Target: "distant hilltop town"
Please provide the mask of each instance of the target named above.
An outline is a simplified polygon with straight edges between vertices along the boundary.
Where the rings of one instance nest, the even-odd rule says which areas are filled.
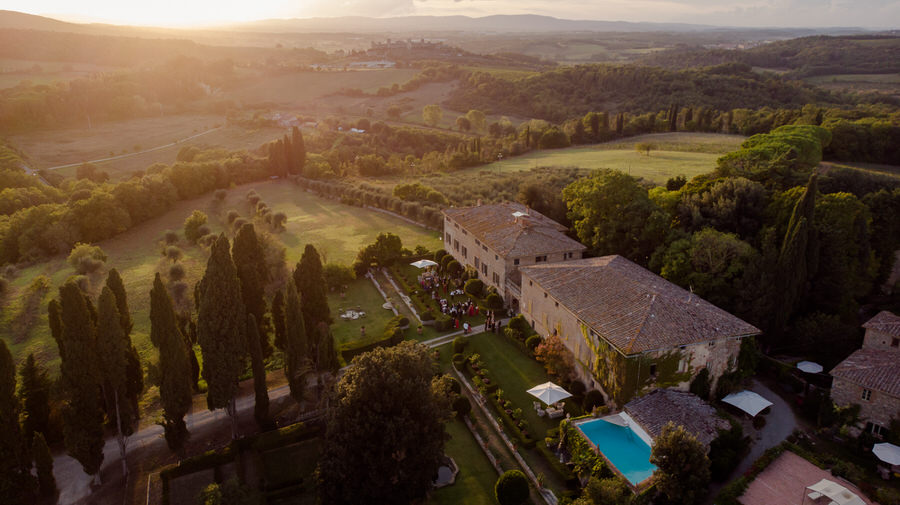
[[[389,38],[382,42],[377,42],[373,41],[371,44],[371,50],[388,50],[405,49],[409,50],[418,49],[440,49],[444,47],[444,43],[441,41],[432,41],[422,38],[418,41],[410,39],[395,41]]]

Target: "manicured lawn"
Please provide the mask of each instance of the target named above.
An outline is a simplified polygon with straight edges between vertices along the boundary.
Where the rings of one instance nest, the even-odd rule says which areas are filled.
[[[493,495],[493,487],[498,476],[496,471],[468,429],[462,421],[454,419],[446,424],[446,429],[451,438],[445,444],[445,454],[453,458],[460,469],[455,484],[436,490],[432,495],[430,503],[444,505],[456,504],[493,505],[495,501]]]
[[[485,334],[472,337],[465,353],[478,353],[489,371],[489,377],[497,383],[502,390],[504,398],[512,402],[514,411],[517,408],[521,409],[531,432],[538,444],[543,444],[547,430],[558,426],[562,418],[552,420],[545,417],[539,417],[533,407],[533,402],[537,400],[526,392],[529,389],[550,380],[542,365],[527,355],[515,345],[504,337],[493,334]],[[519,447],[520,452],[534,472],[544,474],[546,486],[553,490],[557,495],[566,488],[563,477],[552,467],[538,448],[526,449]],[[574,405],[567,405],[567,411],[581,412]]]
[[[689,178],[701,174],[711,172],[715,167],[718,154],[656,150],[652,150],[649,156],[637,152],[633,149],[602,149],[595,147],[577,147],[555,150],[538,151],[493,163],[484,167],[478,167],[478,170],[512,172],[544,167],[572,167],[592,169],[608,168],[622,171],[634,176],[640,177],[657,184],[663,184],[670,178],[683,175]]]
[[[360,328],[365,325],[367,337],[381,334],[386,324],[394,315],[392,311],[383,309],[384,299],[368,278],[363,277],[350,284],[344,298],[338,293],[329,293],[329,304],[334,322],[331,329],[335,338],[335,343],[337,347],[354,342],[361,338]],[[339,317],[344,310],[358,308],[366,313],[366,317],[353,320],[344,320]]]

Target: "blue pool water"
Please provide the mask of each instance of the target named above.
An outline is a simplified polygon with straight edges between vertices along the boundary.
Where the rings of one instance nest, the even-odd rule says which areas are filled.
[[[643,440],[628,427],[622,427],[600,419],[577,424],[584,434],[600,451],[625,477],[632,485],[636,485],[650,477],[657,467],[649,462],[651,449]]]

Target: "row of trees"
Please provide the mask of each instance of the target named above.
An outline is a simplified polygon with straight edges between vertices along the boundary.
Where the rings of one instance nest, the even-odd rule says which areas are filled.
[[[0,192],[0,208],[6,202],[10,209],[15,209],[10,215],[0,218],[0,264],[31,260],[68,251],[76,242],[94,242],[111,237],[151,218],[166,213],[177,201],[194,198],[216,189],[267,178],[272,170],[270,161],[246,152],[225,153],[212,151],[195,154],[190,161],[178,161],[170,166],[158,164],[147,169],[146,173],[118,183],[97,183],[87,178],[64,181],[57,190],[40,190],[40,194],[52,196],[52,201],[36,200],[37,205],[29,206],[30,202],[24,195],[36,194],[32,186],[8,188]],[[12,179],[28,177],[17,166],[16,171],[0,171],[0,178],[8,177]]]

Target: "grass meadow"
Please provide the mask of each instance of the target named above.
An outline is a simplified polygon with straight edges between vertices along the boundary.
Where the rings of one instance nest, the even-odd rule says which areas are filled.
[[[481,171],[513,172],[545,167],[573,167],[591,169],[607,168],[622,171],[658,184],[664,184],[669,178],[681,175],[689,178],[713,170],[720,155],[738,148],[744,136],[690,133],[644,135],[602,144],[560,149],[536,151],[470,170],[474,172]],[[635,150],[635,144],[645,142],[654,146],[649,155]]]
[[[28,154],[29,162],[34,169],[48,168],[124,155],[128,157],[94,163],[102,170],[107,171],[113,180],[126,178],[136,171],[145,169],[155,163],[173,163],[177,154],[184,146],[193,145],[201,147],[223,147],[231,150],[254,149],[264,143],[280,137],[287,131],[281,128],[271,128],[249,129],[234,125],[225,125],[225,117],[214,115],[183,115],[143,118],[97,124],[92,128],[72,128],[31,132],[10,137],[11,142]],[[65,176],[75,176],[76,166],[55,170]],[[141,152],[161,146],[166,147],[148,152]],[[203,134],[183,142],[181,140],[199,134]]]
[[[419,244],[434,250],[441,244],[438,234],[384,214],[344,205],[306,193],[289,181],[268,181],[238,187],[230,190],[224,202],[216,202],[211,195],[189,201],[179,202],[170,212],[98,244],[108,256],[106,266],[118,268],[124,280],[134,321],[133,340],[144,361],[156,361],[156,354],[149,340],[149,292],[156,272],[166,272],[171,263],[161,255],[161,240],[166,230],[181,231],[184,220],[196,209],[208,213],[210,229],[216,233],[224,230],[224,216],[229,209],[237,210],[244,218],[250,214],[244,195],[253,188],[275,212],[282,211],[289,217],[285,230],[275,236],[286,246],[286,260],[291,268],[299,259],[306,244],[311,243],[317,247],[326,261],[351,264],[360,248],[373,241],[379,233],[389,231],[400,236],[405,247],[413,248]],[[48,301],[57,295],[57,288],[75,273],[62,255],[22,269],[10,284],[11,291],[7,296],[0,320],[0,335],[7,339],[17,362],[32,352],[43,362],[55,368],[58,361],[57,350],[50,336],[46,313]],[[180,261],[186,272],[185,281],[191,286],[200,279],[205,268],[207,253],[204,248],[181,242],[183,257]],[[49,289],[37,293],[28,314],[23,314],[31,282],[40,274],[49,278]],[[91,278],[93,289],[100,288],[106,276],[102,273]],[[11,326],[15,321],[22,329],[12,336]]]

